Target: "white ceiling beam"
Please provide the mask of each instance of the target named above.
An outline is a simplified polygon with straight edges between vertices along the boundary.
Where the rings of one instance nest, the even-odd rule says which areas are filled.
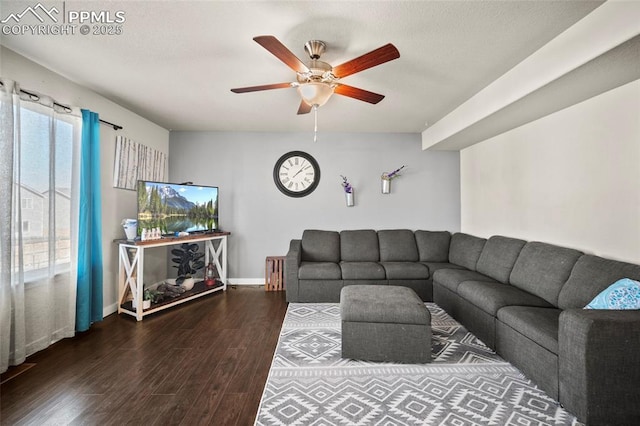
[[[640,34],[640,1],[609,0],[577,23],[565,31],[437,122],[422,132],[422,148],[438,150],[460,150],[486,139],[486,131],[482,135],[483,139],[474,139],[467,131],[463,142],[455,136],[476,125],[482,123],[484,128],[491,127],[482,122],[497,117],[499,111],[532,94],[554,81],[568,75],[582,66]],[[555,110],[550,104],[549,113]],[[522,123],[513,123],[515,127]]]

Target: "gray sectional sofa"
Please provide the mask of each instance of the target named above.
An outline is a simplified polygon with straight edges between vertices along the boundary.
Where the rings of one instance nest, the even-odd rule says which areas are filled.
[[[324,231],[305,230],[301,239],[292,240],[285,262],[285,284],[288,302],[338,302],[342,287],[355,284],[410,286],[425,301],[434,301],[501,356],[513,364],[581,421],[590,424],[640,424],[640,405],[636,401],[640,393],[640,311],[587,310],[583,309],[596,295],[620,278],[640,279],[640,266],[582,253],[573,249],[501,236],[486,239],[462,233],[451,234],[445,231],[373,230]]]

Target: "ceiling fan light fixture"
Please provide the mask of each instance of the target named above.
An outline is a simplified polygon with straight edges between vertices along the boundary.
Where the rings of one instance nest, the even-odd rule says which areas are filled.
[[[309,82],[300,84],[297,88],[298,92],[303,100],[310,106],[321,106],[325,104],[334,92],[334,87],[330,84],[319,82]]]
[[[400,57],[397,48],[390,43],[335,67],[319,59],[326,49],[326,44],[319,40],[310,40],[305,45],[305,50],[311,60],[308,65],[304,63],[274,36],[268,35],[253,37],[255,41],[271,53],[296,73],[296,81],[289,83],[280,83],[230,89],[235,93],[243,93],[284,88],[296,88],[301,98],[297,114],[308,114],[312,109],[317,113],[317,108],[325,104],[333,93],[377,105],[385,96],[340,83],[342,78],[382,64]]]

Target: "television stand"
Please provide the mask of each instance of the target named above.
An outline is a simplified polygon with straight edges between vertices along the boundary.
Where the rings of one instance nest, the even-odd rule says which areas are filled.
[[[160,239],[140,241],[116,240],[119,245],[118,308],[118,312],[130,315],[141,321],[145,316],[212,293],[226,290],[227,284],[227,237],[230,232],[216,232],[218,233],[198,234],[181,237],[164,237]],[[182,244],[185,242],[204,242],[205,265],[212,261],[217,269],[220,276],[214,286],[206,286],[203,281],[196,282],[194,288],[173,299],[163,301],[152,305],[147,309],[143,309],[143,301],[144,285],[143,281],[144,271],[144,258],[145,250],[160,247]],[[127,300],[129,295],[133,295],[133,300]]]

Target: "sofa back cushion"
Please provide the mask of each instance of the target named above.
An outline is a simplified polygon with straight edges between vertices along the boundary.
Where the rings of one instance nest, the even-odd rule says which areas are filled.
[[[396,261],[416,262],[419,258],[418,251],[413,231],[407,230],[380,230],[378,233],[378,237],[380,249],[380,260],[389,262]]]
[[[424,262],[448,262],[451,234],[447,231],[431,231],[417,230],[414,234],[419,254],[419,261]]]
[[[520,252],[526,243],[526,241],[502,236],[492,236],[487,241],[477,262],[477,271],[503,283],[508,283],[509,277]]]
[[[462,266],[470,270],[475,271],[479,257],[486,242],[486,239],[463,233],[454,233],[451,237],[449,252],[449,262]]]
[[[624,278],[630,278],[636,280],[640,280],[640,265],[607,259],[601,257],[590,255],[583,255],[578,260],[572,270],[568,280],[561,289],[558,301],[558,305],[561,309],[578,308],[583,308],[597,295],[619,279]]]
[[[340,237],[338,232],[333,231],[311,230],[304,230],[301,242],[302,253],[301,260],[315,262],[334,262],[336,263],[340,261]]]
[[[540,242],[528,242],[520,252],[510,276],[510,283],[515,286],[539,297],[557,307],[559,294],[562,287],[568,279],[575,264],[582,254],[580,251]]]
[[[375,230],[349,230],[340,232],[340,246],[341,260],[348,262],[360,261],[369,262],[377,262],[379,259],[379,252],[378,237]]]

